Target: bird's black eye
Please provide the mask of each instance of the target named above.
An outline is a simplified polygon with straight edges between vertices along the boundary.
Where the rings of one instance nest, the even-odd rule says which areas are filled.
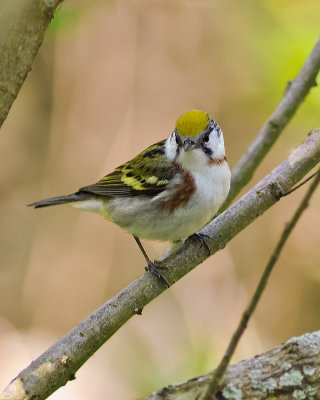
[[[210,139],[210,132],[207,132],[203,137],[203,141],[204,143],[208,143]]]

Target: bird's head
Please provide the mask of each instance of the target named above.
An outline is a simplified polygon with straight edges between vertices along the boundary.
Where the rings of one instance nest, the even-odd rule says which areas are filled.
[[[197,110],[192,110],[181,115],[177,121],[176,126],[170,137],[166,140],[165,148],[166,156],[172,161],[178,162],[185,168],[193,170],[197,169],[201,169],[211,164],[216,160],[223,160],[225,156],[225,151],[223,134],[219,126],[207,113]]]

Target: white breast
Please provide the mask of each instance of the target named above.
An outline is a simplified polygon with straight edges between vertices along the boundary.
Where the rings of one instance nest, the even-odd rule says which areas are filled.
[[[175,228],[172,233],[174,240],[185,238],[193,233],[198,231],[212,219],[222,205],[228,194],[230,186],[230,170],[227,161],[221,165],[215,165],[208,167],[206,171],[194,172],[194,174],[196,185],[196,191],[189,200],[187,206],[176,210],[172,221]]]

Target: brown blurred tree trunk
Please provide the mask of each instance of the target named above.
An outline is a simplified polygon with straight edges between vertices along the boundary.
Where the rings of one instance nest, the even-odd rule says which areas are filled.
[[[44,35],[57,7],[63,0],[18,0],[2,1],[0,2],[0,128],[4,122],[13,103],[16,98],[29,71],[31,70],[33,61],[42,42]]]

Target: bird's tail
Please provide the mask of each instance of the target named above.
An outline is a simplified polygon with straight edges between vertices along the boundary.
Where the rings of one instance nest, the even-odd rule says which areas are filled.
[[[54,197],[45,199],[29,204],[27,205],[29,206],[33,206],[34,208],[38,208],[56,205],[69,203],[74,202],[87,200],[90,196],[88,193],[82,192],[78,192],[71,194],[67,195]]]

